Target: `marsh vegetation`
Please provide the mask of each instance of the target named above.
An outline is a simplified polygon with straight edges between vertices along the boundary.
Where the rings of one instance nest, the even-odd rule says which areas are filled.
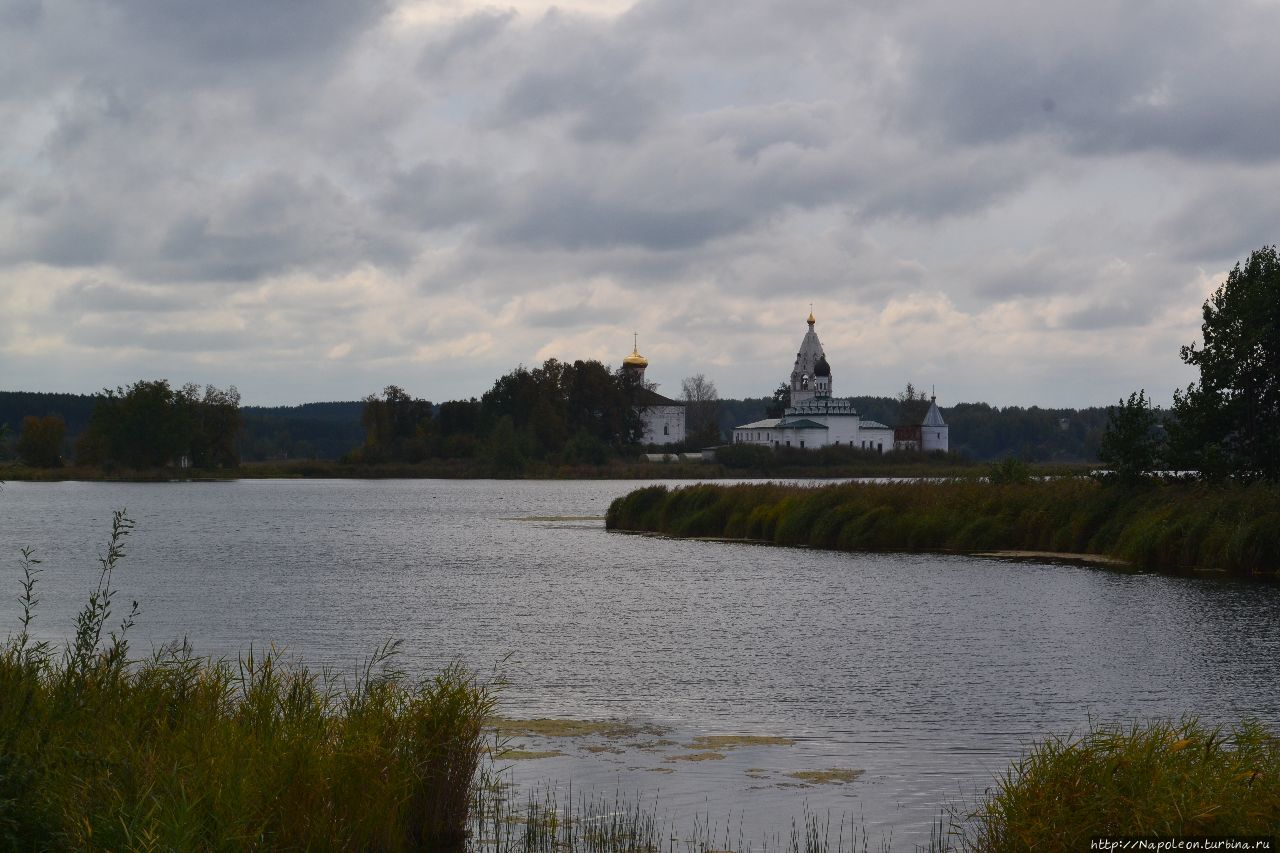
[[[1280,564],[1280,489],[1268,484],[1149,483],[1135,488],[1108,487],[1087,477],[1041,481],[976,482],[972,481],[852,483],[816,487],[772,484],[668,486],[646,486],[612,502],[605,522],[611,530],[659,533],[679,537],[716,537],[853,551],[932,551],[979,552],[1020,550],[1102,555],[1117,558],[1135,568],[1162,572],[1217,571],[1238,575],[1274,575]]]

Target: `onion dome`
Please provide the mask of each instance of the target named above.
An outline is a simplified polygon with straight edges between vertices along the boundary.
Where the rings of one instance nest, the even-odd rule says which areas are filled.
[[[806,320],[807,324],[811,327],[817,322],[811,310]]]
[[[831,377],[831,371],[830,366],[824,354],[819,356],[814,368],[814,377]]]
[[[622,360],[624,367],[642,368],[646,368],[649,361],[638,352],[638,334],[633,341],[633,352]]]

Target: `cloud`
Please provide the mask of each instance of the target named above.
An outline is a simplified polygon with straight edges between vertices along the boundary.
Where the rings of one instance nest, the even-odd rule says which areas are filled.
[[[899,117],[913,126],[932,127],[957,144],[974,145],[1031,135],[1078,153],[1097,154],[1158,149],[1189,157],[1249,161],[1275,159],[1280,153],[1274,117],[1280,112],[1280,94],[1271,83],[1280,73],[1280,59],[1269,46],[1269,36],[1280,24],[1280,6],[1242,2],[1208,5],[1190,2],[1112,4],[1099,0],[1049,8],[990,0],[963,6],[938,2],[915,5],[910,20],[893,32],[902,49],[905,69],[897,95],[904,106]]]
[[[1202,285],[1274,235],[1280,191],[1280,66],[1266,42],[1280,7],[1239,0],[1046,7],[991,0],[967,4],[764,0],[651,0],[597,7],[526,2],[502,10],[467,2],[366,2],[177,4],[153,0],[16,2],[0,5],[0,124],[0,273],[6,280],[0,335],[7,366],[33,384],[78,376],[81,390],[152,373],[154,365],[198,366],[260,401],[355,396],[408,377],[434,399],[480,393],[498,373],[546,354],[616,361],[637,329],[664,383],[703,371],[727,394],[767,394],[787,367],[810,300],[844,363],[842,390],[894,392],[922,372],[991,401],[1092,402],[1117,398],[1143,369],[1142,387],[1183,382],[1175,345],[1194,336]],[[326,389],[313,364],[326,363],[335,388]]]

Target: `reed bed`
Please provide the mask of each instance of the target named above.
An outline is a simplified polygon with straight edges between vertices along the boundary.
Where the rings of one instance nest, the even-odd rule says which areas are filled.
[[[1159,721],[1144,725],[1093,727],[1080,738],[1049,738],[1034,746],[1023,759],[1015,763],[954,839],[957,849],[998,853],[1023,850],[1066,851],[1087,850],[1096,836],[1145,836],[1149,837],[1260,836],[1280,839],[1280,739],[1253,720],[1230,729],[1206,725],[1191,717],[1177,722]]]
[[[385,644],[354,677],[343,678],[293,663],[275,649],[244,654],[234,662],[197,657],[184,641],[141,661],[129,660],[127,635],[136,607],[114,625],[112,576],[122,557],[131,522],[118,512],[96,587],[77,619],[75,636],[63,649],[33,639],[31,628],[38,599],[39,560],[24,551],[20,630],[0,650],[0,850],[216,850],[267,849],[350,850],[460,850],[464,847],[478,768],[485,751],[485,721],[495,711],[494,691],[458,664],[433,677],[415,681],[394,667],[396,644]]]
[[[998,483],[964,480],[837,484],[819,487],[766,484],[641,488],[612,502],[605,523],[612,530],[651,532],[680,537],[718,537],[851,551],[966,552],[1022,550],[1105,555],[1125,561],[1134,568],[1161,572],[1216,571],[1239,575],[1274,575],[1280,565],[1280,488],[1270,484],[1218,485],[1166,482],[1130,488],[1102,484],[1084,476],[1023,483]]]

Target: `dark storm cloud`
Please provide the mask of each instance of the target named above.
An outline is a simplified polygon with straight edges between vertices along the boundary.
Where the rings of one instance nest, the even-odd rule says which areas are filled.
[[[1190,261],[1209,259],[1230,264],[1257,248],[1280,242],[1280,168],[1266,171],[1235,172],[1219,176],[1211,185],[1202,187],[1159,224],[1158,236],[1175,249],[1178,257]]]
[[[423,162],[407,170],[389,175],[387,188],[380,200],[381,208],[424,231],[464,224],[493,213],[500,205],[500,193],[490,173],[455,161],[447,163]]]
[[[638,56],[620,52],[614,44],[583,44],[569,56],[556,58],[543,67],[528,69],[508,85],[500,99],[492,120],[496,126],[503,127],[549,117],[569,116],[572,136],[583,142],[605,141],[623,143],[635,141],[654,124],[663,109],[663,104],[673,97],[673,88],[659,76],[644,73]]]
[[[204,279],[248,281],[298,268],[334,275],[366,262],[394,267],[407,261],[408,249],[393,234],[384,233],[360,206],[325,178],[302,179],[292,174],[273,172],[230,186],[226,192],[208,199],[192,199],[161,234],[155,252],[137,259],[138,270],[153,278]]]
[[[491,44],[516,17],[514,10],[502,10],[487,9],[466,16],[450,26],[442,27],[440,33],[429,37],[420,57],[417,68],[419,73],[429,78],[433,78],[447,71],[455,61],[473,56]]]
[[[1135,2],[1121,4],[1092,0],[1080,4],[1036,5],[996,2],[969,4],[932,3],[917,9],[913,20],[896,34],[908,60],[901,96],[906,121],[940,128],[955,143],[974,146],[1034,133],[1076,152],[1095,154],[1160,149],[1186,156],[1252,160],[1280,157],[1277,117],[1280,113],[1280,59],[1270,36],[1280,25],[1280,6],[1264,3]]]
[[[117,0],[107,4],[118,27],[116,34],[138,45],[146,45],[149,56],[174,60],[186,69],[204,67],[232,68],[259,65],[306,65],[330,56],[379,19],[390,7],[388,0],[307,0],[303,2],[284,0],[219,0],[215,2],[184,2],[172,0]]]

